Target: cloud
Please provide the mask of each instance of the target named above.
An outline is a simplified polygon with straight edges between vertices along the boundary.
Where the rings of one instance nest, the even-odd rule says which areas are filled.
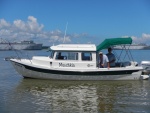
[[[2,28],[6,28],[10,26],[10,24],[3,19],[0,19],[0,30]]]
[[[32,16],[30,16],[29,15],[28,20],[29,21],[25,22],[21,20],[15,20],[12,25],[13,29],[14,30],[26,32],[35,33],[41,32],[44,26],[43,24],[39,25],[37,21],[37,19]]]
[[[43,29],[44,25],[43,24],[39,25],[37,21],[37,19],[32,16],[29,16],[28,19],[27,25],[30,31],[31,30],[33,32],[39,32]]]
[[[28,16],[27,21],[24,21],[19,19],[15,20],[11,23],[8,22],[4,19],[0,19],[0,38],[2,38],[9,41],[14,41],[29,40],[33,40],[38,43],[43,43],[43,45],[47,45],[49,46],[55,44],[59,44],[64,42],[64,30],[62,33],[62,31],[58,29],[50,31],[46,31],[44,30],[44,26],[43,24],[39,24],[37,18],[36,18],[32,16]],[[65,43],[92,43],[99,44],[104,39],[98,37],[89,35],[90,34],[85,33],[77,34],[79,33],[74,33],[72,34],[66,34],[65,39]],[[132,36],[133,42],[134,43],[145,43],[150,42],[150,34],[143,33],[141,36],[142,37]],[[124,37],[126,37],[125,35]]]
[[[35,40],[33,41],[43,43],[43,45],[59,44],[60,43],[64,42],[64,32],[58,29],[50,31],[44,31],[44,26],[43,24],[39,24],[37,18],[36,18],[32,16],[28,16],[27,21],[24,21],[19,19],[15,20],[11,23],[8,22],[4,19],[0,19],[0,38],[2,38],[9,41],[13,41],[30,40]],[[87,33],[83,33],[79,34],[75,33],[73,34],[66,34],[65,39],[65,43],[89,43],[91,38]]]
[[[134,43],[139,43],[137,44],[142,43],[146,43],[146,45],[149,41],[150,43],[150,34],[143,33],[141,37],[132,36],[133,42]]]
[[[148,39],[149,41],[150,37],[150,34],[143,33],[142,36],[144,39]]]
[[[48,31],[44,31],[44,26],[43,24],[39,24],[37,20],[38,19],[32,16],[29,16],[27,20],[28,21],[24,21],[17,19],[19,20],[14,20],[13,23],[10,23],[8,22],[4,19],[0,19],[0,38],[3,38],[4,40],[13,41],[30,40],[37,40],[35,41],[40,42],[44,44],[50,45],[49,41],[50,42],[55,43],[59,43],[63,41],[63,39],[64,33],[63,33],[59,30]],[[71,42],[70,37],[71,36],[67,36],[66,39],[66,43]]]

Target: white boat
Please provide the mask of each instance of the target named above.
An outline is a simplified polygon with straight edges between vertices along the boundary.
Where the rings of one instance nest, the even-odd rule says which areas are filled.
[[[33,56],[32,59],[11,58],[10,60],[16,71],[24,77],[27,78],[47,79],[68,80],[137,80],[141,79],[141,74],[143,69],[142,66],[136,66],[134,62],[116,62],[117,66],[113,68],[100,68],[97,66],[98,62],[98,52],[103,49],[107,48],[114,45],[127,44],[128,44],[132,43],[132,39],[130,37],[128,38],[117,38],[107,39],[99,45],[97,46],[93,44],[62,44],[50,47],[51,51],[51,52],[50,56]]]

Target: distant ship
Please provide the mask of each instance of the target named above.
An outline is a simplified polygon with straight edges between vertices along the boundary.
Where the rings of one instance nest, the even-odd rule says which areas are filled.
[[[0,50],[41,50],[42,48],[42,44],[41,43],[39,44],[35,43],[32,41],[28,41],[14,42],[9,42],[3,41],[1,38],[0,45]]]
[[[135,44],[127,45],[123,46],[125,45],[119,46],[115,45],[117,46],[113,46],[113,49],[126,49],[137,50],[141,50],[150,49],[150,46],[149,46],[145,44],[141,43],[142,44]]]

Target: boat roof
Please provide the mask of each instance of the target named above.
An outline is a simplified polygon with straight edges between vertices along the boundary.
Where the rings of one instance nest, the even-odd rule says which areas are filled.
[[[132,44],[132,38],[131,37],[128,37],[124,38],[112,38],[106,39],[100,44],[96,47],[96,51],[100,51],[100,50],[108,48],[115,45],[128,44]]]
[[[51,46],[50,48],[51,50],[60,51],[64,50],[65,51],[96,51],[96,45],[94,44],[59,44],[61,45]]]

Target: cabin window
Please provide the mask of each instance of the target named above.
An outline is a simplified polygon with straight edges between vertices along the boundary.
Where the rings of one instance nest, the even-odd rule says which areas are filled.
[[[82,60],[85,61],[92,61],[92,53],[90,52],[83,52],[82,55]]]
[[[53,58],[54,54],[54,51],[50,51],[50,53],[49,57],[52,58]]]
[[[56,57],[57,60],[78,60],[78,53],[76,52],[57,52]]]

